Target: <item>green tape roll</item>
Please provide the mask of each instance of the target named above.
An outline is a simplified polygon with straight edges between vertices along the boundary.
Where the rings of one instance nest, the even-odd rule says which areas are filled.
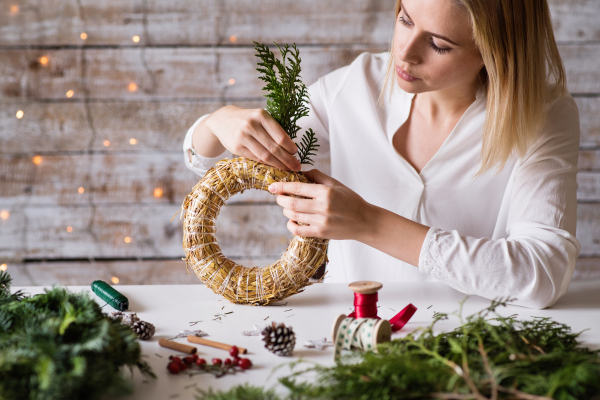
[[[101,280],[95,280],[91,286],[92,290],[95,294],[114,308],[120,311],[125,311],[129,309],[129,300],[122,294],[115,289],[109,284]]]

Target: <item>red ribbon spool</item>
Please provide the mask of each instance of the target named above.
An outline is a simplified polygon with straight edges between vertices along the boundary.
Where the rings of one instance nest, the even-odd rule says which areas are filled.
[[[354,303],[355,311],[348,315],[348,317],[357,318],[372,318],[381,319],[377,314],[377,306],[378,296],[377,291],[382,287],[381,283],[370,281],[358,281],[350,284],[349,286],[354,292]],[[393,331],[399,331],[413,316],[417,309],[411,302],[402,310],[389,320]]]

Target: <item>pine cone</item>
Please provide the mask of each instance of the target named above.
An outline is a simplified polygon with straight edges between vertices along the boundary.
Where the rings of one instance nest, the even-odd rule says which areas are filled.
[[[108,317],[114,320],[122,320],[124,313],[121,311],[113,311],[115,312],[111,312],[110,316]]]
[[[134,323],[131,327],[134,332],[138,337],[139,339],[144,340],[148,340],[154,335],[155,331],[155,326],[148,322],[143,321],[139,321]]]
[[[287,356],[292,354],[295,344],[295,336],[292,327],[286,327],[283,323],[277,324],[274,322],[268,326],[262,331],[263,339],[265,343],[265,348],[277,355],[283,356]]]
[[[118,320],[124,325],[128,326],[132,326],[135,322],[139,322],[140,320],[136,313],[124,313],[121,311],[116,311],[111,313],[109,317],[114,320]]]

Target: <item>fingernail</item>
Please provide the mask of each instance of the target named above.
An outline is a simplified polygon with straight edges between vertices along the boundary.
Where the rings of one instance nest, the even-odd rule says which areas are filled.
[[[270,192],[274,192],[276,189],[276,185],[274,184],[270,184],[272,185],[269,185],[268,189]]]

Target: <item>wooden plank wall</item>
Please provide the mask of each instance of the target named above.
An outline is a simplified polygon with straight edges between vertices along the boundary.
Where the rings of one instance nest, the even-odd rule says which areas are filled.
[[[199,117],[229,103],[247,107],[264,107],[252,42],[298,43],[303,59],[303,79],[308,85],[326,73],[349,63],[363,51],[386,51],[393,28],[393,0],[379,0],[184,0],[173,2],[162,0],[103,1],[79,0],[0,0],[0,220],[0,257],[19,285],[64,284],[88,285],[92,280],[118,278],[125,284],[198,283],[197,277],[187,274],[182,258],[180,220],[169,221],[198,178],[184,168],[181,147],[186,130]],[[580,109],[582,127],[579,184],[579,214],[578,237],[583,247],[575,278],[584,279],[600,277],[600,72],[600,5],[597,0],[550,0],[556,35],[568,74],[569,88]],[[266,265],[279,257],[291,236],[285,227],[286,219],[270,194],[252,191],[232,198],[219,217],[219,241],[226,255],[246,265]]]

